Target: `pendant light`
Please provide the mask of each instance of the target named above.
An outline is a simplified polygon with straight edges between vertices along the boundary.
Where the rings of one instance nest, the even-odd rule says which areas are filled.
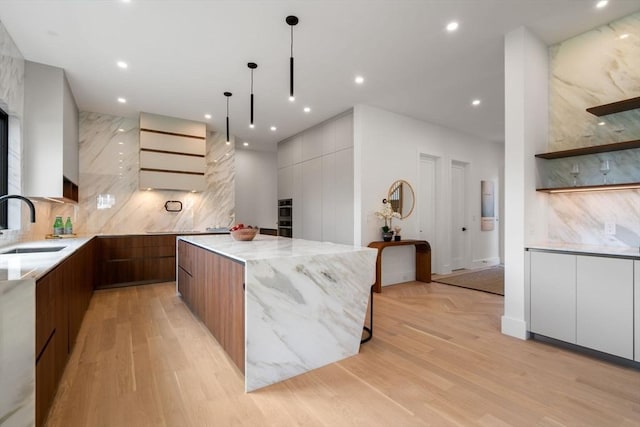
[[[247,65],[250,70],[251,74],[250,98],[250,128],[254,128],[254,103],[253,82],[253,74],[254,70],[259,66],[257,64],[253,62],[249,62]]]
[[[294,68],[293,45],[293,27],[298,24],[299,20],[296,16],[291,15],[286,17],[286,22],[290,27],[291,31],[290,40],[290,59],[289,63],[290,71],[290,92],[289,101],[295,101],[294,92]]]
[[[226,144],[229,145],[230,143],[230,139],[229,134],[230,136],[229,127],[229,99],[232,95],[232,93],[230,92],[224,92],[224,96],[226,97]]]

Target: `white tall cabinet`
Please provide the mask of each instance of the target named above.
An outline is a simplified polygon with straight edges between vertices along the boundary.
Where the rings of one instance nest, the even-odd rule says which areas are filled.
[[[353,166],[353,115],[351,111],[333,118],[279,143],[278,148],[278,199],[293,199],[293,237],[321,241],[349,244],[353,244],[353,222],[354,210],[353,189],[354,185]]]
[[[530,250],[526,253],[529,258],[529,299],[530,309],[529,330],[535,333],[631,360],[640,361],[640,261],[627,258]]]

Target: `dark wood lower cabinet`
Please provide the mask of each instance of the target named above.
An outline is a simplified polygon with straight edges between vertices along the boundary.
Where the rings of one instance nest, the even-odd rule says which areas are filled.
[[[93,267],[95,263],[94,250],[95,238],[84,245],[73,254],[36,282],[36,414],[36,426],[42,425],[46,418],[47,414],[76,338],[93,292]]]
[[[174,281],[176,273],[175,255],[176,251],[176,234],[163,234],[159,235],[102,236],[97,238],[97,247],[98,269],[94,286],[99,289],[144,284],[169,281]]]
[[[239,369],[244,373],[245,338],[244,333],[244,263],[229,258],[190,244],[183,241],[178,241],[178,289],[183,299],[195,315],[199,317]]]

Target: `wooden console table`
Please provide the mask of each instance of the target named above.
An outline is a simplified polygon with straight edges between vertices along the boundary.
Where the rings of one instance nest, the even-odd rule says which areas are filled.
[[[367,247],[376,248],[378,252],[376,262],[376,280],[374,286],[374,291],[380,293],[382,288],[381,281],[382,250],[388,247],[411,245],[415,246],[416,252],[416,280],[427,283],[431,283],[431,251],[430,244],[424,240],[402,240],[400,241],[391,241],[387,242],[383,241],[375,241],[370,243]]]

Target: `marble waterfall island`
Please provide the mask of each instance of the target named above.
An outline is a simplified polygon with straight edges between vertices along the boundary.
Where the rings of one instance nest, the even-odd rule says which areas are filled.
[[[371,287],[374,282],[376,254],[374,249],[296,239],[259,235],[251,242],[234,241],[230,235],[218,236],[181,236],[178,242],[178,271],[177,290],[194,313],[199,316],[245,376],[245,391],[249,392],[357,354],[359,348]]]

